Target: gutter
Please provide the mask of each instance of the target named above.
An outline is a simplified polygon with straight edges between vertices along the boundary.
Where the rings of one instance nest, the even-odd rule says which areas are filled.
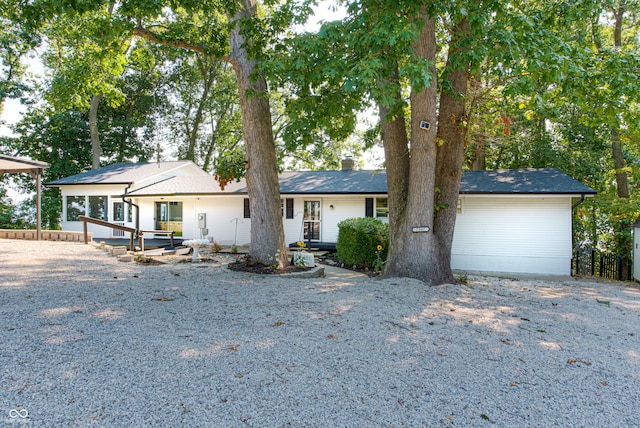
[[[127,187],[125,188],[124,193],[121,197],[123,202],[128,205],[135,207],[135,213],[136,211],[135,220],[136,237],[137,239],[140,230],[139,225],[139,207],[138,205],[131,202],[131,199],[127,200],[125,199],[128,191],[132,185],[132,183],[128,183]]]
[[[585,201],[585,194],[581,194],[581,197],[579,201],[573,204],[572,205],[572,211],[580,205]]]

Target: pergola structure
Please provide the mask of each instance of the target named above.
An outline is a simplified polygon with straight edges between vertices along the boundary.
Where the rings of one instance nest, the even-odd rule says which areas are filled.
[[[6,174],[10,174],[27,173],[36,179],[36,218],[37,240],[41,240],[41,176],[45,168],[50,166],[48,163],[22,158],[0,154],[0,176]]]

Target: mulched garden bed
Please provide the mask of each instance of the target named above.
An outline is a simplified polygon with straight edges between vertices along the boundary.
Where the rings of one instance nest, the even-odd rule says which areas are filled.
[[[282,269],[275,269],[269,265],[265,265],[261,263],[250,263],[239,261],[240,262],[230,263],[228,266],[230,270],[237,271],[252,273],[257,274],[285,274],[297,272],[303,272],[311,270],[313,268],[308,267],[286,266]]]

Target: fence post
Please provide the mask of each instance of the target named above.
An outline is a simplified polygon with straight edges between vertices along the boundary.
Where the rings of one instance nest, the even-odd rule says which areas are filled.
[[[599,260],[599,276],[602,277],[603,277],[603,269],[604,259],[603,255],[600,255]]]
[[[622,261],[621,257],[617,256],[616,257],[616,274],[615,276],[616,280],[622,280]]]

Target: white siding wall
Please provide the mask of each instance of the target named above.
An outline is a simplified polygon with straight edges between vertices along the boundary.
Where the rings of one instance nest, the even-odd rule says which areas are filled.
[[[550,197],[540,198],[511,196],[507,197],[474,197],[464,196],[462,203],[462,213],[458,214],[454,236],[452,252],[452,268],[469,271],[531,273],[556,274],[565,275],[570,274],[571,246],[571,199],[567,197],[558,198]]]
[[[365,197],[347,197],[343,198],[333,197],[331,198],[325,198],[322,210],[323,217],[322,228],[322,241],[327,242],[336,242],[338,237],[338,223],[349,218],[365,217]],[[329,207],[333,205],[333,210]]]
[[[304,198],[294,198],[293,209],[294,219],[286,219],[286,201],[284,207],[285,214],[283,217],[283,222],[285,237],[285,242],[287,246],[291,243],[299,241],[303,239],[303,233],[302,229],[304,216],[303,215],[304,206],[303,205]],[[290,197],[283,195],[281,199],[285,200]]]
[[[365,213],[365,198],[361,197],[345,196],[345,197],[333,195],[329,197],[318,195],[312,195],[302,198],[294,198],[294,219],[283,219],[285,234],[285,240],[287,244],[293,243],[303,239],[304,235],[303,226],[303,220],[304,200],[320,201],[321,207],[321,233],[320,240],[324,242],[336,242],[338,235],[338,223],[348,218],[360,217],[364,217]],[[287,198],[283,195],[283,199]]]
[[[201,198],[197,202],[194,214],[193,223],[197,225],[197,213],[205,212],[207,216],[207,227],[209,231],[209,236],[222,245],[245,245],[250,244],[251,219],[244,218],[244,197],[221,197]]]

